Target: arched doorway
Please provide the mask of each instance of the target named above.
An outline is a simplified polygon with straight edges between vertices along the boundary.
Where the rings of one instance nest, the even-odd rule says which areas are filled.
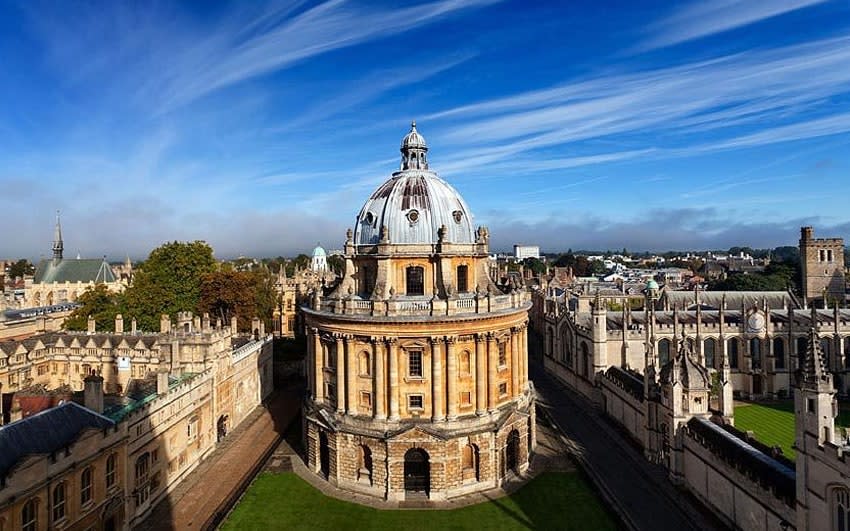
[[[319,437],[319,465],[321,474],[327,479],[329,476],[329,468],[330,462],[328,438],[326,433],[320,430]]]
[[[227,432],[227,425],[228,415],[223,415],[218,418],[217,424],[217,440],[220,441],[226,436]]]
[[[420,448],[412,448],[405,453],[404,460],[404,486],[406,493],[420,493],[428,495],[430,486],[430,469],[429,456],[427,452]]]
[[[517,430],[512,430],[508,436],[506,450],[506,469],[518,473],[520,442],[520,437]]]

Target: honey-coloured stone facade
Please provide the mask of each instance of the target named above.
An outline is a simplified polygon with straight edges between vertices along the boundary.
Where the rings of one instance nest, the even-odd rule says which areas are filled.
[[[349,229],[345,246],[345,275],[327,296],[316,290],[309,305],[302,307],[308,338],[308,380],[310,397],[305,408],[305,431],[308,466],[340,488],[391,500],[414,498],[446,499],[495,487],[526,469],[535,444],[534,392],[528,377],[527,323],[530,301],[527,293],[514,287],[498,288],[488,276],[489,233],[484,226],[472,231],[471,214],[455,190],[422,165],[412,169],[409,160],[423,161],[427,148],[415,128],[402,144],[402,169],[376,190],[358,214],[358,237]],[[438,224],[431,234],[417,223]],[[380,234],[376,242],[363,234]],[[457,224],[450,231],[445,224]]]

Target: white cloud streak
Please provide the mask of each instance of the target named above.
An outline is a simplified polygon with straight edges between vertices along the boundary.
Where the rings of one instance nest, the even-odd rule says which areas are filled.
[[[639,46],[641,50],[646,50],[669,46],[717,34],[755,23],[824,2],[826,0],[712,0],[691,3],[680,9],[671,15],[651,25],[648,30],[654,35]]]

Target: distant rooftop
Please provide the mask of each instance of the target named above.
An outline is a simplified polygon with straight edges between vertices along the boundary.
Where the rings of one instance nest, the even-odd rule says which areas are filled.
[[[88,282],[103,283],[115,282],[116,278],[109,264],[103,259],[43,259],[38,264],[33,282],[37,284],[42,283]]]

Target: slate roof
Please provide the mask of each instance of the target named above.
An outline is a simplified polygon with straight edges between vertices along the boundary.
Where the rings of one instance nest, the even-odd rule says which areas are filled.
[[[699,291],[699,300],[703,308],[707,306],[716,309],[720,309],[724,296],[727,309],[740,309],[742,306],[748,308],[755,306],[761,308],[765,300],[770,309],[800,308],[801,306],[795,297],[787,291]],[[673,291],[664,290],[660,303],[661,307],[689,308],[696,305],[696,291]]]
[[[30,455],[48,455],[66,448],[76,441],[83,431],[89,428],[103,430],[116,426],[114,422],[73,402],[67,402],[61,405],[4,426],[0,427],[0,476],[5,477],[20,460]]]
[[[104,259],[63,259],[59,260],[49,259],[44,259],[39,262],[34,278],[33,283],[48,283],[81,282],[86,283],[90,282],[101,283],[115,282],[116,278],[112,269]]]

